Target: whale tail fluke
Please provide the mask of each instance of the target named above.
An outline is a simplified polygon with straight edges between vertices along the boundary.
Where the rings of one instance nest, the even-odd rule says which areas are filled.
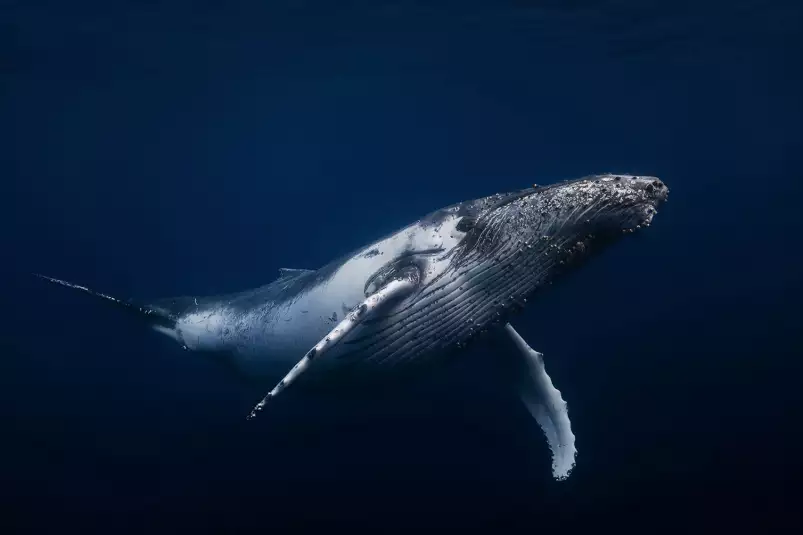
[[[142,304],[135,303],[129,300],[122,300],[77,284],[72,283],[37,273],[32,274],[38,278],[54,284],[73,289],[78,290],[84,293],[103,300],[111,304],[119,309],[127,311],[138,317],[147,321],[149,325],[155,328],[161,328],[172,329],[175,327],[176,319],[174,315],[160,307],[154,307]]]

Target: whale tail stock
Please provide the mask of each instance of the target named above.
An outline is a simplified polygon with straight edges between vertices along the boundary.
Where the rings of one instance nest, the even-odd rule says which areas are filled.
[[[86,287],[37,273],[32,274],[42,280],[65,287],[80,291],[111,304],[117,309],[127,311],[132,315],[145,320],[152,328],[171,330],[175,328],[176,322],[176,316],[168,310],[161,307],[136,303],[130,300],[122,300],[96,291]]]

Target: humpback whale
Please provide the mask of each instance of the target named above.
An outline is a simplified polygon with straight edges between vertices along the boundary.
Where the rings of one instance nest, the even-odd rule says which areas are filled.
[[[479,198],[441,208],[393,233],[317,269],[281,269],[278,279],[264,286],[227,295],[178,297],[140,303],[120,299],[68,282],[38,274],[42,279],[85,292],[146,320],[151,328],[176,340],[185,350],[223,354],[238,370],[250,376],[281,378],[247,416],[252,419],[273,399],[298,380],[313,378],[336,380],[338,370],[352,370],[369,377],[395,373],[419,363],[458,352],[483,332],[510,340],[497,349],[512,364],[511,383],[543,431],[552,453],[552,476],[565,480],[574,466],[577,452],[566,403],[546,372],[543,355],[530,347],[510,323],[512,313],[520,309],[542,289],[621,237],[648,226],[670,190],[656,177],[603,174]]]

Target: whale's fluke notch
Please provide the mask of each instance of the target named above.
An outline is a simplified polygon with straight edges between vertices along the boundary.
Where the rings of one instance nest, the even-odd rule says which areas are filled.
[[[419,281],[418,271],[406,273],[403,277],[393,279],[354,308],[346,317],[312,348],[300,360],[272,390],[254,407],[248,417],[249,420],[254,418],[265,406],[270,399],[278,395],[302,374],[309,367],[313,360],[319,358],[338,343],[361,323],[374,314],[386,302],[409,295],[416,287]]]
[[[151,326],[160,327],[171,329],[175,327],[176,319],[170,312],[159,307],[153,307],[142,304],[138,304],[128,300],[123,300],[91,289],[83,286],[37,273],[32,273],[36,277],[51,283],[80,291],[84,293],[100,299],[147,321]]]
[[[563,480],[568,477],[575,464],[576,453],[575,436],[572,432],[567,403],[563,399],[560,391],[555,388],[550,377],[546,372],[542,354],[532,349],[508,322],[505,326],[505,330],[515,345],[523,366],[517,377],[517,385],[520,397],[545,434],[552,453],[552,474],[555,479]]]

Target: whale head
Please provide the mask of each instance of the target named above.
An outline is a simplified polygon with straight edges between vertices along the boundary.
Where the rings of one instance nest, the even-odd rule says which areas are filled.
[[[528,264],[544,275],[559,266],[564,266],[586,257],[591,250],[612,243],[622,236],[649,226],[661,205],[666,201],[669,190],[662,181],[654,177],[606,174],[593,176],[543,187],[535,187],[473,201],[456,227],[465,233],[459,245],[455,247],[455,263],[478,262],[516,262],[509,267],[514,270]]]
[[[593,251],[597,251],[626,235],[649,226],[661,205],[666,201],[669,190],[662,181],[654,177],[603,174],[542,187],[534,187],[506,194],[497,195],[474,201],[464,208],[466,213],[456,226],[465,233],[453,251],[451,266],[456,273],[467,268],[472,272],[481,266],[488,271],[487,276],[496,280],[495,287],[524,296],[590,256]]]

